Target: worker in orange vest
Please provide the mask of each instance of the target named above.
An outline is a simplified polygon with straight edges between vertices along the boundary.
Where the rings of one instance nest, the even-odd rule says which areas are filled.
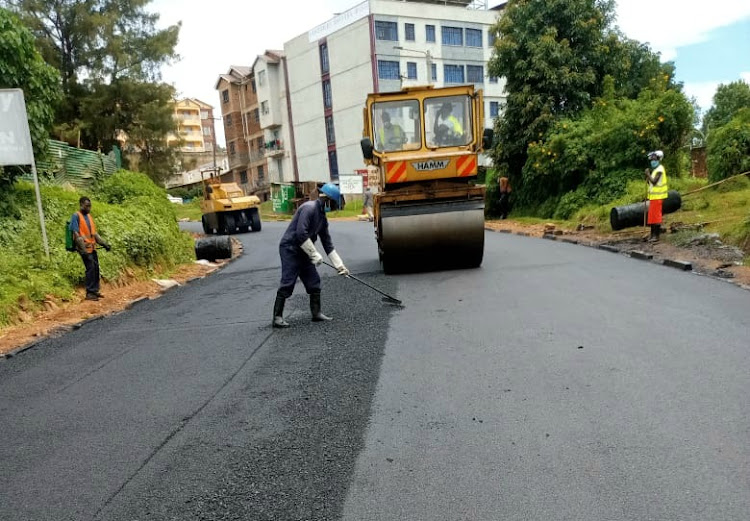
[[[100,292],[100,273],[98,257],[96,250],[97,243],[110,252],[111,246],[98,235],[95,222],[91,214],[91,200],[87,197],[81,197],[79,201],[80,211],[73,214],[69,226],[72,233],[76,248],[82,259],[85,267],[86,300],[96,301],[103,297]]]

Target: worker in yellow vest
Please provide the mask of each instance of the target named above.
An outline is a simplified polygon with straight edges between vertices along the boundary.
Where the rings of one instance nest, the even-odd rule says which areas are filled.
[[[91,214],[91,200],[87,197],[80,197],[79,202],[79,211],[72,215],[69,226],[73,236],[75,246],[83,261],[85,269],[86,300],[96,301],[103,297],[100,292],[100,273],[98,257],[96,250],[97,243],[110,252],[111,246],[98,235],[95,222]]]
[[[380,143],[379,144],[379,150],[388,151],[400,150],[406,141],[406,136],[401,126],[392,124],[390,114],[387,112],[382,112],[382,120],[383,124],[378,133]]]
[[[668,182],[666,170],[661,163],[664,156],[663,151],[657,150],[648,154],[648,158],[650,162],[650,169],[646,169],[645,175],[648,185],[648,192],[649,206],[647,223],[651,226],[651,231],[648,242],[659,242],[662,220],[662,214],[663,200],[668,197]]]

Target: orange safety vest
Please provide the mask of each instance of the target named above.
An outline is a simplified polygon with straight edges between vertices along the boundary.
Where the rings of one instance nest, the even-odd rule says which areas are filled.
[[[93,252],[96,246],[96,241],[95,237],[96,233],[96,226],[93,218],[89,213],[89,218],[91,226],[90,230],[83,213],[77,212],[79,220],[79,235],[84,239],[86,252],[89,253]]]

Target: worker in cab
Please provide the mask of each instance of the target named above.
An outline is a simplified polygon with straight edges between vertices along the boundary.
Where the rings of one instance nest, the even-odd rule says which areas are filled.
[[[651,230],[648,242],[658,242],[660,238],[663,210],[663,200],[668,198],[668,185],[667,174],[662,162],[664,155],[660,149],[649,153],[647,157],[650,163],[650,168],[646,168],[645,175],[648,186],[648,194],[649,204],[647,222],[650,226]]]
[[[379,149],[387,151],[392,150],[399,150],[407,140],[406,135],[401,126],[392,124],[390,114],[387,112],[383,112],[381,117],[382,121],[382,125],[378,132],[378,136],[380,144]]]
[[[85,276],[86,300],[98,300],[103,297],[100,291],[100,272],[98,256],[96,249],[97,243],[110,252],[111,246],[98,235],[96,225],[91,214],[92,203],[88,197],[80,197],[79,202],[79,211],[71,217],[69,228],[72,233],[75,246],[82,259],[85,269]]]
[[[452,114],[453,107],[451,103],[447,102],[442,104],[435,121],[434,128],[435,139],[439,145],[446,145],[459,144],[463,135],[463,128],[461,123],[457,117]]]
[[[320,238],[323,248],[339,275],[348,275],[349,272],[334,247],[329,231],[326,208],[333,204],[340,204],[341,196],[339,188],[335,184],[327,183],[320,188],[318,198],[304,203],[298,208],[280,242],[279,248],[282,270],[280,285],[277,291],[273,312],[272,326],[276,328],[290,327],[283,317],[285,301],[292,295],[297,279],[301,280],[309,296],[312,321],[316,322],[332,320],[321,312],[321,279],[316,268],[323,260],[314,243]]]

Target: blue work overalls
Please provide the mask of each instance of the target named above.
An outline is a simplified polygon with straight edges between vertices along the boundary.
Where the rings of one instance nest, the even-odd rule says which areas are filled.
[[[282,267],[282,274],[278,294],[287,299],[292,295],[297,278],[300,278],[308,294],[320,293],[321,287],[321,280],[316,268],[312,263],[307,255],[300,247],[309,238],[314,244],[319,236],[324,249],[327,255],[334,249],[328,228],[328,224],[322,200],[307,201],[299,207],[280,242],[279,249]]]

